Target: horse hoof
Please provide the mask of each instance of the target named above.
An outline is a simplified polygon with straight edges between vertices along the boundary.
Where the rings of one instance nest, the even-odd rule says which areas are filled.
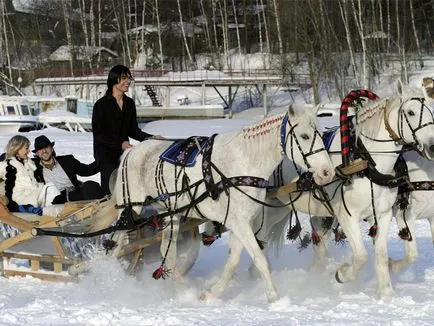
[[[204,292],[199,296],[199,300],[202,302],[205,302],[209,300],[209,294],[208,292]]]
[[[280,299],[278,295],[276,294],[278,293],[274,294],[268,297],[268,302],[271,303],[278,301]]]
[[[339,274],[339,273],[337,270],[335,273],[335,278],[338,283],[343,284],[344,282],[340,279]]]

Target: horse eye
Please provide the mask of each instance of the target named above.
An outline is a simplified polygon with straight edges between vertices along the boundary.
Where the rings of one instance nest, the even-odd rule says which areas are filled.
[[[301,138],[304,140],[308,140],[309,139],[309,135],[305,134],[301,134]]]
[[[408,111],[409,116],[415,116],[415,113],[411,110]]]

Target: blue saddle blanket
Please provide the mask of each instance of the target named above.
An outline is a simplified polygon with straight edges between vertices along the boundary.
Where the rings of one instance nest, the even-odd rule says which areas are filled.
[[[329,151],[332,143],[336,134],[340,127],[339,126],[335,126],[323,132],[323,138],[322,136],[324,147],[327,151]]]
[[[160,159],[164,161],[178,166],[191,167],[195,165],[197,157],[200,153],[200,149],[203,148],[208,140],[208,137],[189,137],[191,138],[177,140],[171,145],[160,155]],[[199,144],[200,148],[197,147],[197,141]]]

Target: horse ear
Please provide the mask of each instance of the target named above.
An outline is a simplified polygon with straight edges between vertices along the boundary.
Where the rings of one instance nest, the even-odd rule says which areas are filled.
[[[399,78],[397,82],[397,91],[400,97],[403,97],[404,89],[403,84],[401,79]]]
[[[295,110],[292,104],[291,103],[288,109],[288,112],[290,116],[295,116],[296,112],[295,114]]]
[[[317,114],[319,110],[322,106],[323,105],[319,104],[313,107],[312,108],[311,110],[314,116],[317,116]]]

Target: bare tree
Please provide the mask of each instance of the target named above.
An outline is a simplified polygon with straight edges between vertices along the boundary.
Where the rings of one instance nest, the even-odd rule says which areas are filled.
[[[223,41],[223,49],[224,61],[229,68],[231,68],[231,63],[229,60],[229,49],[228,28],[227,12],[226,7],[226,0],[223,0],[223,8],[220,2],[217,3],[219,8],[220,18],[221,16],[221,26]]]
[[[235,0],[232,0],[232,7],[234,16],[234,20],[236,28],[236,32],[238,48],[239,53],[242,66],[241,70],[242,68],[243,70],[244,62],[241,57],[242,56],[242,52],[240,36],[239,28],[238,24],[237,11],[235,3]]]
[[[11,66],[10,52],[9,47],[9,40],[7,31],[6,20],[6,11],[5,13],[6,8],[5,5],[4,0],[0,0],[1,12],[1,19],[2,33],[1,37],[3,38],[5,47],[7,64],[8,66],[9,78],[12,83],[13,78]],[[0,43],[2,43],[1,38],[0,39]]]
[[[193,62],[192,57],[190,53],[190,50],[188,45],[186,33],[185,31],[183,19],[181,7],[180,0],[177,0],[178,11],[180,22],[181,33],[183,38],[184,44],[188,58],[190,64],[194,63]],[[194,31],[193,32],[194,34]]]
[[[407,67],[406,56],[405,47],[403,43],[402,45],[401,38],[400,26],[399,5],[399,1],[397,0],[395,2],[395,6],[396,26],[397,38],[396,43],[398,47],[400,56],[401,72],[401,79],[404,83],[408,83],[408,76]]]
[[[211,10],[212,14],[213,29],[215,46],[216,51],[219,51],[219,45],[217,33],[217,15],[216,17],[217,9],[217,5],[216,0],[211,0],[212,8]]]
[[[280,27],[280,22],[279,7],[277,3],[277,0],[273,0],[274,16],[275,14],[276,27],[277,31],[278,43],[279,53],[281,57],[281,61],[283,58],[283,45],[281,32]]]
[[[159,43],[160,54],[161,64],[161,71],[164,71],[164,59],[162,41],[161,28],[159,12],[159,0],[155,0],[155,11],[157,22],[158,37]]]
[[[341,17],[344,24],[345,31],[347,44],[351,60],[352,69],[353,71],[354,77],[358,85],[359,83],[360,85],[360,80],[358,72],[357,64],[355,59],[353,47],[352,43],[352,39],[349,22],[347,1],[345,0],[339,0],[339,6],[341,14]]]
[[[203,21],[203,26],[205,37],[206,42],[208,50],[209,52],[212,49],[211,40],[209,28],[207,16],[203,3],[203,0],[200,0],[200,4],[199,2],[200,7],[200,11]]]
[[[416,28],[415,21],[413,4],[413,0],[409,0],[410,11],[411,17],[411,23],[414,37],[416,44],[417,53],[419,60],[420,68],[423,68],[424,65],[421,52],[419,39],[418,34]]]
[[[71,76],[74,76],[74,62],[75,50],[73,47],[71,32],[71,28],[69,18],[70,11],[71,7],[71,3],[70,0],[61,0],[62,7],[66,33],[67,39],[67,44],[70,54],[70,66]]]
[[[129,34],[128,29],[129,31],[129,27],[127,24],[127,19],[124,17],[128,17],[128,23],[129,25],[131,14],[131,12],[126,13],[125,6],[125,2],[121,0],[122,14],[123,14],[122,18],[123,22],[124,35],[125,39],[125,45],[127,53],[128,65],[129,66],[131,66],[133,61],[131,55],[129,38]],[[128,0],[128,9],[130,9],[129,2]]]
[[[264,64],[264,69],[266,68],[265,63],[265,53],[263,48],[262,31],[262,23],[261,14],[259,10],[257,10],[258,26],[258,36],[259,40],[260,52],[262,56],[263,66]],[[259,7],[259,0],[256,0],[256,6]]]
[[[362,7],[361,0],[357,0],[357,9],[355,4],[355,0],[351,0],[351,3],[353,11],[354,21],[355,21],[360,40],[362,49],[362,81],[361,86],[365,88],[370,88],[368,77],[367,66],[367,53],[366,42],[364,32],[364,21],[362,13]]]
[[[260,0],[261,5],[261,9],[264,23],[264,27],[266,42],[267,46],[268,58],[268,65],[270,68],[271,64],[271,49],[269,37],[268,25],[266,17],[266,12],[263,0]]]
[[[387,36],[388,34],[387,43],[387,52],[389,55],[391,44],[391,13],[390,0],[386,0],[387,16]]]

